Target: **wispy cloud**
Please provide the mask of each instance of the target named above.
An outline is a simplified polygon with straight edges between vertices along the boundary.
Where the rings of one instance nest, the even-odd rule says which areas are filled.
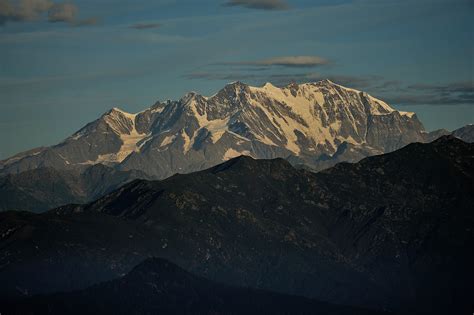
[[[243,81],[258,85],[266,82],[270,82],[277,86],[284,86],[292,82],[300,83],[316,81],[324,79],[329,79],[334,82],[345,86],[365,91],[388,102],[393,105],[474,105],[474,82],[470,81],[456,82],[441,84],[431,84],[419,83],[408,85],[396,80],[388,80],[383,77],[372,75],[362,76],[340,75],[335,74],[327,75],[311,72],[273,74],[266,71],[256,71],[218,72],[214,72],[198,72],[190,73],[184,76],[185,78],[195,80],[228,81]]]
[[[417,83],[413,84],[405,84],[404,82],[396,80],[388,80],[380,76],[357,76],[359,77],[339,75],[333,76],[329,75],[328,78],[337,83],[358,89],[364,90],[372,94],[385,100],[391,104],[398,105],[474,105],[474,81],[451,82],[436,84]]]
[[[425,91],[433,93],[442,93],[440,94],[449,93],[474,93],[474,81],[466,81],[462,82],[457,82],[446,84],[416,84],[408,86],[408,88],[414,90]]]
[[[39,18],[41,14],[47,12],[55,4],[48,0],[22,0],[15,2],[8,0],[0,0],[0,24],[3,24],[8,21],[30,21]]]
[[[391,96],[391,95],[386,96],[386,100],[394,104],[407,105],[474,105],[474,91],[464,93],[450,93],[446,94],[432,93],[433,94],[425,93],[409,93],[399,94]]]
[[[70,2],[54,2],[50,0],[21,0],[17,1],[9,0],[0,0],[0,26],[8,22],[18,22],[40,20],[38,19],[46,18],[48,22],[54,23],[63,22],[74,26],[91,25],[97,23],[97,19],[93,18],[78,20],[77,15],[79,11],[78,7],[74,4]]]
[[[299,68],[304,68],[320,66],[329,64],[329,60],[318,56],[284,56],[282,57],[277,57],[260,60],[253,61],[249,61],[227,62],[219,63],[216,65],[228,65],[245,66],[249,66],[268,67],[277,66]]]
[[[130,28],[131,28],[139,30],[152,29],[159,28],[163,25],[159,23],[137,23],[130,26]]]
[[[76,15],[78,11],[78,10],[77,6],[71,3],[60,3],[56,4],[53,4],[49,10],[48,15],[48,21],[51,22],[66,22],[71,23],[76,19]]]
[[[290,6],[283,0],[229,0],[223,5],[228,6],[239,6],[252,9],[269,10],[286,10],[290,9]]]
[[[90,18],[83,19],[79,20],[76,20],[71,23],[74,26],[79,26],[77,27],[84,26],[88,26],[95,25],[99,24],[100,20],[100,19],[96,17],[92,17]]]

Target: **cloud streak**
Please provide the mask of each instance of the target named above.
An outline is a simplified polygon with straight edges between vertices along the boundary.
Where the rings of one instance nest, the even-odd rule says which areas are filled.
[[[434,84],[418,83],[409,85],[405,85],[401,82],[395,81],[391,85],[384,84],[374,85],[374,90],[379,92],[386,100],[394,104],[405,105],[474,105],[474,82],[472,81],[453,82],[442,84]]]
[[[139,30],[154,29],[159,28],[163,25],[159,23],[137,23],[132,25],[129,27],[135,29]]]
[[[327,59],[317,56],[285,56],[283,57],[277,57],[254,61],[229,62],[219,63],[216,65],[223,65],[246,66],[268,67],[277,66],[295,68],[308,68],[320,66],[329,64],[329,61]]]
[[[30,21],[39,18],[42,14],[46,12],[54,5],[51,1],[47,0],[22,0],[15,2],[8,0],[0,0],[0,24],[4,24],[8,21]]]
[[[456,82],[444,85],[440,84],[416,84],[408,86],[408,89],[425,91],[433,93],[474,93],[474,81],[465,81],[463,82]]]
[[[268,10],[287,10],[291,8],[285,1],[281,0],[229,0],[223,5],[231,7],[239,6],[251,9]]]
[[[407,85],[400,81],[394,80],[388,80],[379,76],[363,76],[359,77],[343,76],[328,76],[328,78],[343,85],[364,90],[381,98],[393,105],[474,105],[474,81],[453,82],[441,84],[433,84],[419,83]]]
[[[71,23],[75,21],[78,10],[77,6],[71,3],[58,3],[58,4],[51,5],[53,6],[49,9],[48,16],[48,21],[53,23],[60,22],[66,22]]]
[[[95,17],[90,17],[92,18],[88,18],[80,20],[73,21],[71,24],[73,26],[79,27],[84,26],[90,26],[99,24],[100,20],[99,18]]]
[[[93,18],[78,20],[76,17],[79,11],[78,7],[74,4],[69,2],[60,2],[56,3],[50,0],[20,0],[16,1],[10,0],[0,0],[0,25],[3,25],[8,22],[21,22],[39,20],[46,17],[47,21],[53,23],[68,23],[73,26],[92,25],[97,23],[97,19]]]
[[[420,83],[407,85],[400,81],[394,80],[387,80],[380,76],[323,75],[318,73],[310,72],[272,74],[267,71],[251,72],[242,72],[196,72],[185,75],[185,78],[193,80],[228,81],[242,81],[260,85],[266,82],[270,82],[277,86],[284,86],[292,82],[301,83],[312,82],[327,79],[339,84],[349,87],[365,91],[388,102],[393,105],[474,105],[474,81],[453,82],[444,84],[430,84]]]

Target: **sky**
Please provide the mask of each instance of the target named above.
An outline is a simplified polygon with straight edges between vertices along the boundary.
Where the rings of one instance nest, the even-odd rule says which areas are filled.
[[[282,86],[292,82],[310,82],[328,78],[337,83],[364,91],[386,101],[396,109],[416,112],[427,130],[443,128],[453,130],[474,121],[474,1],[470,0],[160,0],[75,0],[64,2],[53,0],[0,0],[0,159],[34,147],[58,143],[111,108],[117,107],[130,112],[138,112],[161,100],[178,99],[191,90],[204,95],[212,95],[229,82],[238,80],[253,85],[262,85],[267,82]]]

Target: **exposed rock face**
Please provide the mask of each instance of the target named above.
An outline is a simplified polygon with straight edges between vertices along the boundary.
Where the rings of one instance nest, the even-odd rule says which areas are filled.
[[[468,143],[473,143],[474,141],[474,126],[473,124],[469,124],[465,126],[455,130],[451,132],[447,130],[443,129],[436,130],[425,134],[425,140],[428,142],[434,141],[442,136],[448,135],[452,135]]]
[[[221,282],[306,296],[335,303],[406,312],[413,314],[422,312],[441,314],[471,311],[474,256],[474,198],[474,146],[453,137],[444,137],[430,144],[411,144],[393,153],[367,158],[356,164],[343,163],[317,174],[295,169],[283,159],[255,160],[249,157],[236,158],[207,170],[187,175],[176,175],[162,181],[135,181],[86,206],[67,206],[39,215],[22,212],[0,212],[0,295],[31,294],[82,288],[97,282],[115,278],[149,256],[163,257],[198,275]]]
[[[29,153],[21,153],[0,163],[3,173],[18,173],[29,170],[40,168],[53,168],[57,170],[68,169],[84,169],[91,165],[102,163],[103,164],[115,164],[120,162],[133,151],[137,149],[136,145],[145,135],[139,134],[135,126],[135,115],[126,113],[118,109],[114,108],[95,121],[89,124],[59,144],[51,147],[36,149]]]
[[[453,131],[452,135],[464,141],[469,143],[473,143],[474,141],[474,125],[472,124],[468,125],[467,125],[454,131]]]
[[[423,142],[424,138],[422,133],[423,127],[421,123],[415,117],[406,114],[402,115],[398,110],[384,115],[371,115],[368,120],[368,127],[365,142],[371,147],[380,149],[384,153],[393,151],[413,142]]]
[[[48,314],[52,315],[73,314],[319,314],[348,315],[357,314],[362,315],[389,314],[381,311],[374,311],[338,305],[333,305],[302,297],[279,294],[267,291],[245,288],[239,288],[213,282],[193,275],[164,259],[150,258],[141,263],[125,276],[114,280],[96,285],[85,290],[52,295],[21,299],[2,303],[2,310],[8,314]]]
[[[426,143],[427,142],[431,142],[443,136],[450,135],[451,135],[451,132],[445,129],[439,129],[430,132],[426,132],[424,135]]]
[[[212,97],[205,97],[192,92],[177,101],[160,102],[137,114],[130,114],[114,108],[58,145],[20,154],[0,163],[0,173],[15,173],[42,167],[51,167],[57,169],[82,169],[88,165],[102,163],[124,170],[139,170],[158,178],[164,178],[176,173],[186,173],[207,168],[239,155],[247,155],[257,158],[288,158],[316,169],[329,166],[329,162],[320,163],[321,159],[328,160],[335,154],[342,143],[347,143],[363,156],[368,153],[383,153],[395,150],[411,142],[424,141],[426,137],[423,127],[414,113],[396,111],[384,102],[364,93],[326,81],[296,85],[296,83],[280,89],[268,83],[262,87],[252,87],[239,82],[229,84]],[[344,155],[339,154],[332,162],[345,160]]]

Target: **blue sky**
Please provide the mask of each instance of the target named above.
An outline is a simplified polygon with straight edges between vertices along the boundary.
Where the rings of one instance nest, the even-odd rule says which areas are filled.
[[[158,100],[177,99],[190,90],[207,95],[213,94],[227,82],[237,80],[256,85],[269,81],[281,86],[293,80],[300,82],[329,78],[338,83],[363,90],[387,101],[397,109],[415,111],[428,130],[440,128],[453,129],[474,121],[474,93],[473,89],[474,63],[474,3],[470,0],[313,0],[309,1],[299,0],[163,0],[159,1],[131,0],[76,0],[65,5],[57,1],[45,0],[30,0],[36,7],[21,7],[21,0],[0,0],[0,158],[34,147],[58,142],[114,106],[133,112],[142,110]],[[306,61],[294,64],[303,55]]]

